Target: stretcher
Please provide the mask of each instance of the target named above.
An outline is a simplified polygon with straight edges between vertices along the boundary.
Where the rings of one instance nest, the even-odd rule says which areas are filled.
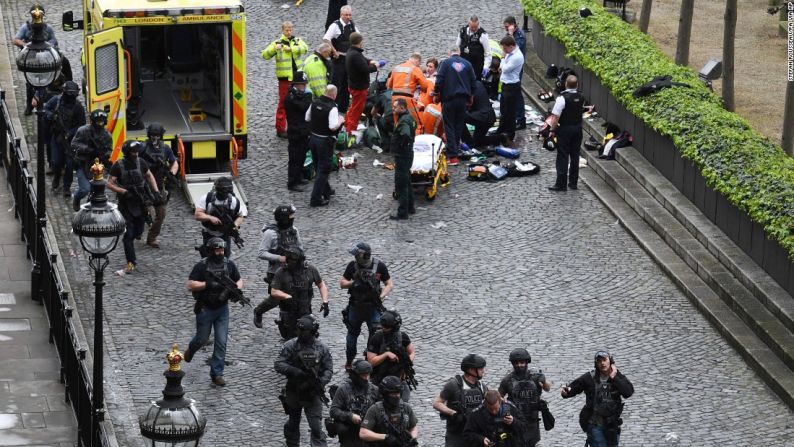
[[[413,187],[424,187],[426,199],[430,201],[434,200],[438,191],[438,186],[445,187],[450,184],[450,178],[448,172],[448,164],[445,152],[445,146],[442,140],[438,136],[427,134],[415,136],[413,148],[414,157],[411,169],[411,182]]]

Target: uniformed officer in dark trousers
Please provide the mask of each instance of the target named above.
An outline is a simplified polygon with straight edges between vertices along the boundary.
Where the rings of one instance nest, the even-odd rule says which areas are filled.
[[[297,337],[286,342],[274,364],[275,371],[287,377],[287,384],[280,397],[285,411],[289,418],[283,428],[287,447],[296,447],[300,445],[300,427],[301,411],[305,412],[311,432],[311,447],[327,447],[325,432],[323,432],[322,415],[323,404],[328,402],[324,389],[330,381],[333,373],[332,356],[327,347],[319,339],[319,322],[311,315],[304,315],[297,321]]]
[[[367,345],[367,359],[373,366],[372,382],[379,386],[385,376],[396,376],[402,380],[402,400],[406,402],[410,401],[410,393],[411,387],[416,385],[411,383],[414,379],[409,368],[412,369],[415,356],[415,350],[410,338],[405,332],[400,330],[402,321],[400,314],[393,310],[387,310],[382,313],[381,320],[381,329],[370,336]]]
[[[246,205],[235,196],[232,180],[228,177],[220,177],[215,180],[212,190],[197,200],[194,218],[202,224],[202,236],[204,244],[213,237],[220,237],[226,242],[225,256],[228,258],[231,254],[231,235],[230,231],[234,230],[238,231],[248,213]],[[231,224],[224,226],[223,219]]]
[[[138,156],[144,147],[140,141],[128,140],[122,146],[123,159],[119,160],[111,167],[107,187],[119,196],[119,208],[126,222],[126,231],[123,237],[123,245],[127,263],[124,273],[133,273],[137,260],[133,241],[140,238],[149,219],[148,206],[161,204],[162,200],[156,181],[147,163]]]
[[[634,392],[633,386],[626,376],[619,371],[613,357],[606,351],[599,351],[595,353],[594,363],[595,369],[580,376],[568,385],[561,388],[561,396],[567,399],[584,392],[586,396],[585,405],[580,412],[579,418],[580,426],[587,434],[587,444],[592,447],[617,447],[619,443],[622,421],[620,417],[624,406],[622,399],[631,397]]]
[[[403,98],[396,98],[393,104],[394,115],[398,118],[396,126],[391,138],[391,151],[394,156],[395,164],[394,175],[395,191],[399,204],[397,212],[390,215],[390,219],[395,220],[408,219],[409,215],[415,213],[414,196],[411,184],[411,169],[413,162],[413,146],[416,129],[416,123],[407,110],[407,101]]]
[[[196,300],[194,311],[196,315],[196,334],[190,342],[184,356],[185,362],[191,362],[196,352],[204,346],[208,339],[211,331],[214,331],[214,346],[210,364],[210,376],[215,386],[225,386],[224,371],[229,321],[229,309],[228,302],[232,296],[218,279],[227,278],[234,282],[237,289],[243,289],[243,282],[236,264],[224,256],[225,246],[223,239],[215,237],[209,240],[207,244],[210,255],[200,261],[193,267],[188,280],[187,287]]]
[[[523,447],[524,443],[523,421],[520,416],[520,411],[511,403],[502,399],[497,390],[489,390],[485,393],[483,403],[474,411],[469,414],[463,432],[466,446]]]
[[[462,359],[460,367],[464,374],[455,376],[447,381],[440,393],[433,402],[433,408],[439,412],[442,419],[446,419],[445,447],[467,447],[463,435],[463,431],[466,424],[467,417],[483,403],[484,397],[488,387],[481,381],[485,373],[486,361],[484,357],[474,354],[469,354]]]
[[[333,427],[338,435],[341,447],[365,447],[359,436],[359,430],[363,419],[370,407],[380,400],[380,395],[378,387],[369,381],[372,367],[366,360],[358,359],[352,363],[351,367],[348,371],[349,376],[338,387],[332,401],[330,409],[330,416],[334,425]]]
[[[309,148],[310,127],[305,119],[305,115],[312,102],[311,92],[307,89],[308,77],[303,71],[297,71],[293,77],[293,82],[284,100],[284,105],[287,121],[288,147],[288,177],[287,186],[289,190],[299,192],[303,191],[300,185],[307,183],[302,176],[306,153]]]
[[[565,191],[569,188],[577,190],[580,149],[582,141],[582,116],[585,100],[581,92],[577,91],[578,81],[577,76],[569,75],[565,82],[566,89],[556,100],[550,116],[545,120],[552,130],[558,126],[556,133],[557,137],[556,176],[555,184],[547,189],[553,191]]]
[[[57,190],[60,186],[62,170],[63,172],[63,196],[69,198],[71,185],[73,180],[73,164],[71,154],[71,141],[80,126],[84,125],[86,121],[84,107],[78,99],[80,91],[78,85],[71,80],[64,83],[63,93],[50,99],[44,106],[45,116],[48,120],[50,159],[53,172],[52,191]]]
[[[346,368],[350,368],[357,351],[357,341],[360,334],[362,324],[366,321],[369,337],[380,328],[380,322],[384,299],[393,289],[393,283],[385,263],[373,257],[370,245],[364,242],[359,242],[349,252],[355,257],[354,261],[349,262],[340,281],[340,288],[348,290],[350,298],[349,303],[343,312],[343,321],[347,327],[346,350]]]
[[[294,245],[285,249],[285,265],[277,270],[271,283],[271,296],[279,302],[280,318],[276,321],[282,338],[286,340],[294,337],[296,324],[301,317],[312,314],[313,285],[317,286],[321,295],[322,303],[319,309],[326,318],[330,312],[328,290],[317,269],[305,260],[303,250]]]
[[[389,447],[413,447],[418,446],[418,420],[411,406],[401,399],[402,382],[397,376],[386,376],[381,383],[380,389],[382,400],[371,406],[366,413],[360,429],[360,438],[372,447],[380,446]]]
[[[316,169],[316,175],[311,195],[310,206],[315,207],[328,205],[333,192],[328,180],[330,174],[332,157],[338,131],[342,124],[335,101],[337,97],[337,87],[330,83],[326,88],[324,95],[314,100],[311,106],[306,113],[305,120],[310,123],[311,134],[309,144]]]
[[[348,78],[346,68],[346,54],[351,45],[350,38],[351,34],[359,31],[352,19],[352,8],[348,5],[344,5],[339,10],[340,17],[329,25],[323,37],[323,41],[332,45],[333,68],[331,78],[331,84],[338,86],[338,105],[341,113],[346,113],[348,109],[350,101],[348,87]]]
[[[107,113],[100,109],[94,109],[89,116],[90,124],[84,125],[78,128],[72,141],[71,146],[78,185],[72,196],[73,211],[79,211],[81,201],[90,191],[91,166],[97,158],[106,166],[110,166],[110,156],[113,149],[112,137],[105,127],[107,123]]]
[[[547,381],[541,369],[528,367],[532,357],[525,348],[516,348],[509,355],[509,359],[514,369],[501,380],[499,387],[499,391],[502,396],[517,406],[526,422],[526,447],[533,447],[540,441],[539,412],[546,403],[540,398],[543,391],[550,391],[551,383]]]
[[[456,44],[460,49],[460,54],[462,58],[470,62],[474,70],[478,81],[487,74],[488,68],[491,64],[492,57],[489,42],[489,37],[486,31],[480,27],[477,15],[472,15],[469,20],[468,25],[461,28],[456,40]]]
[[[157,238],[160,234],[165,217],[169,194],[166,188],[166,176],[170,174],[169,179],[175,179],[179,168],[179,164],[170,146],[162,140],[166,130],[160,123],[154,122],[147,127],[147,140],[144,145],[144,149],[140,156],[147,162],[157,182],[158,188],[164,196],[162,203],[153,207],[153,221],[147,234],[147,245],[156,248],[161,248]],[[178,187],[173,180],[169,180],[167,186],[172,189]]]
[[[279,301],[270,296],[272,289],[271,284],[276,271],[286,264],[286,253],[289,248],[294,246],[303,250],[304,246],[298,230],[294,225],[295,216],[297,209],[291,204],[280,205],[274,209],[274,223],[266,224],[263,228],[263,237],[258,249],[258,258],[269,262],[265,280],[268,285],[267,297],[254,308],[254,325],[258,328],[262,328],[262,318],[263,314],[278,306]]]

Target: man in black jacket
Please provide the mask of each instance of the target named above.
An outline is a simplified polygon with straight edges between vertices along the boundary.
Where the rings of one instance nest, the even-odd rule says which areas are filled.
[[[351,133],[356,130],[365,105],[370,85],[370,73],[377,71],[378,67],[386,65],[384,60],[378,61],[367,59],[363,54],[363,36],[357,32],[353,32],[350,37],[350,42],[351,46],[348,50],[345,63],[348,80],[348,89],[352,98],[352,102],[346,115],[345,126],[348,137],[349,147],[356,143]]]
[[[330,83],[326,88],[324,95],[314,100],[307,110],[304,118],[309,124],[311,134],[309,143],[316,169],[316,175],[311,195],[310,206],[315,207],[328,205],[333,191],[328,181],[331,168],[331,161],[336,140],[336,135],[342,124],[335,100],[337,96],[337,87]]]
[[[501,144],[508,145],[508,137],[504,134],[499,134],[487,135],[488,129],[492,127],[496,120],[495,112],[490,102],[487,90],[482,81],[476,81],[474,85],[473,101],[465,116],[465,123],[470,124],[474,126],[474,132],[473,137],[466,126],[463,127],[463,132],[460,139],[470,147],[480,147]]]
[[[620,428],[622,421],[620,417],[623,407],[622,398],[629,398],[634,392],[633,385],[623,374],[619,372],[612,356],[606,351],[598,351],[595,355],[595,369],[582,375],[567,386],[562,387],[561,396],[567,399],[584,392],[586,396],[586,402],[580,413],[579,420],[581,428],[587,433],[587,443],[592,447],[617,447],[619,442]]]
[[[49,122],[48,126],[50,137],[49,147],[51,152],[50,161],[54,175],[52,183],[53,192],[58,189],[61,178],[61,174],[63,170],[63,197],[70,197],[70,190],[73,179],[73,167],[70,144],[79,127],[86,123],[85,109],[78,99],[79,87],[72,81],[67,81],[64,85],[63,93],[50,99],[44,106],[44,113]]]
[[[468,416],[463,433],[468,446],[505,447],[523,447],[524,444],[522,422],[519,411],[511,402],[504,401],[497,390],[487,390],[485,394],[483,404]]]
[[[309,126],[305,119],[305,115],[312,102],[312,95],[307,89],[308,78],[303,71],[297,71],[293,77],[293,83],[285,97],[284,106],[286,112],[288,140],[288,181],[287,186],[289,190],[299,192],[303,191],[300,185],[305,183],[303,177],[303,169],[310,133]]]

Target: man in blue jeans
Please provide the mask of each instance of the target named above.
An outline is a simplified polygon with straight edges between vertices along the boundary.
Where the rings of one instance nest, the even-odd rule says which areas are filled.
[[[619,372],[612,356],[606,351],[599,351],[595,354],[594,361],[595,369],[582,375],[568,385],[561,388],[561,396],[566,399],[584,392],[586,396],[586,402],[580,413],[579,420],[581,428],[587,433],[587,444],[592,447],[618,447],[622,422],[621,415],[623,408],[622,400],[631,397],[634,391],[633,386],[626,376]]]
[[[211,254],[197,263],[193,268],[189,276],[187,287],[196,300],[195,307],[197,331],[184,354],[185,361],[190,363],[195,353],[207,342],[211,330],[214,331],[214,347],[210,365],[210,376],[215,386],[225,386],[226,382],[223,376],[228,332],[229,318],[228,294],[217,278],[227,277],[233,281],[238,289],[242,289],[243,283],[238,269],[235,263],[224,256],[226,243],[221,238],[215,237],[208,241],[207,245]]]
[[[469,62],[461,57],[459,47],[452,47],[449,52],[450,57],[442,62],[438,70],[433,95],[434,102],[443,104],[442,115],[447,142],[446,151],[450,166],[459,164],[460,146],[460,140],[465,126],[466,108],[472,103],[476,77],[474,70]]]
[[[91,177],[90,168],[96,158],[108,167],[113,143],[111,134],[105,128],[107,121],[107,113],[100,109],[91,111],[89,124],[79,127],[71,143],[72,152],[74,156],[74,164],[78,185],[72,197],[73,211],[79,211],[81,201],[90,191],[90,181]]]
[[[349,304],[343,312],[343,320],[348,330],[346,341],[346,369],[350,369],[356,354],[357,340],[361,332],[362,323],[366,322],[370,337],[380,328],[381,310],[383,306],[382,302],[394,287],[385,263],[372,257],[372,251],[370,245],[364,242],[358,242],[349,252],[356,258],[347,265],[340,283],[340,288],[348,290],[350,297]]]

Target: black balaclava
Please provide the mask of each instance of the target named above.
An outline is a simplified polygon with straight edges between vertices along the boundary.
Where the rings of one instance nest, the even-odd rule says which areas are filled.
[[[368,382],[369,381],[361,377],[362,376],[351,371],[350,374],[351,381],[354,387],[358,388],[362,388],[366,386]]]
[[[209,261],[213,262],[214,263],[219,263],[223,261],[224,257],[224,253],[218,254],[215,251],[215,249],[212,249],[212,251],[209,255]]]
[[[373,261],[370,253],[360,252],[355,257],[356,262],[359,267],[366,269],[372,268],[372,263]]]
[[[384,406],[387,410],[392,411],[396,410],[399,406],[400,400],[400,395],[393,396],[393,395],[388,394],[383,397],[383,402]]]

